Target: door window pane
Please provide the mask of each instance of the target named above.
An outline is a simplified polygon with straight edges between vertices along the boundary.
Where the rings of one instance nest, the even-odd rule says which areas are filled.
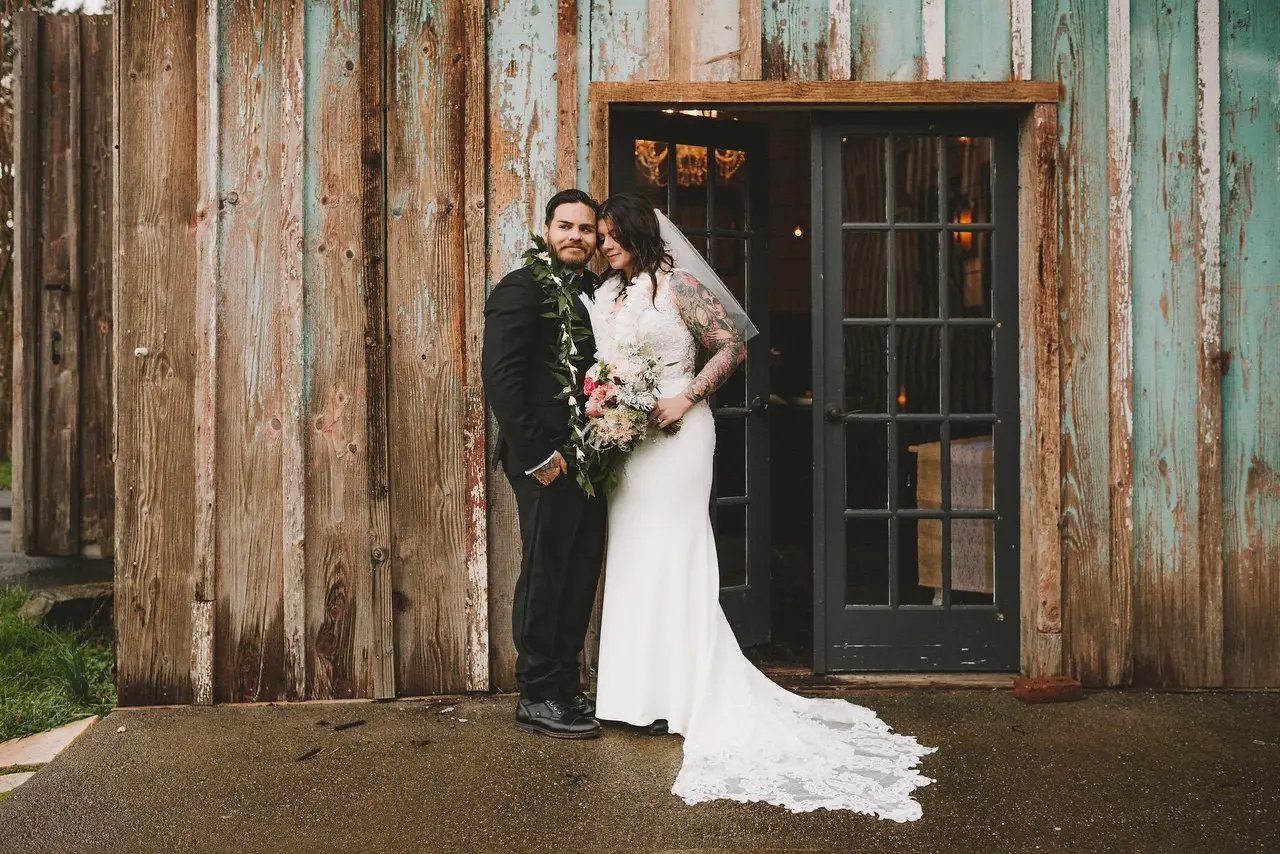
[[[704,229],[708,227],[707,216],[707,172],[708,164],[706,147],[681,144],[676,144],[676,205],[674,221],[676,225],[682,228]]]
[[[899,604],[920,606],[941,603],[941,534],[944,522],[939,519],[901,518],[899,524],[899,564],[902,568],[899,573]]]
[[[657,207],[665,211],[668,206],[669,162],[669,147],[667,142],[637,139],[634,148],[634,159],[635,163],[634,176],[635,190],[645,196]]]
[[[744,417],[717,417],[715,428],[716,435],[714,458],[715,496],[720,497],[746,496],[747,480],[747,425]]]
[[[845,231],[843,238],[844,316],[850,318],[881,318],[887,316],[886,288],[887,270],[886,248],[889,235],[885,232],[857,231]]]
[[[952,426],[953,434],[950,444],[950,492],[952,509],[958,511],[994,508],[995,458],[992,425],[957,425]],[[954,435],[960,432],[967,434],[961,437]]]
[[[886,350],[886,330],[882,327],[846,327],[844,331],[845,343],[844,353],[845,391],[844,410],[850,412],[887,413],[888,385]]]
[[[948,251],[948,315],[953,318],[978,317],[988,318],[992,316],[991,284],[993,275],[991,264],[991,233],[981,231],[959,231],[950,233],[951,244]]]
[[[888,537],[889,523],[887,519],[847,519],[846,524],[846,570],[845,601],[846,605],[887,605],[889,601],[888,571],[889,561]]]
[[[901,326],[896,329],[896,345],[898,386],[896,392],[897,411],[905,413],[940,413],[940,328],[930,326]]]
[[[849,135],[842,138],[842,199],[843,221],[851,223],[885,222],[887,203],[885,172],[885,136]]]
[[[895,222],[939,222],[938,198],[939,186],[938,163],[939,140],[935,137],[905,136],[894,136],[895,206]]]
[[[951,524],[951,587],[953,604],[994,604],[995,524],[992,519],[952,519]]]
[[[846,506],[850,509],[888,509],[889,451],[888,437],[891,426],[884,423],[864,422],[849,422],[845,424],[846,494]]]
[[[748,173],[747,153],[741,150],[716,148],[715,155],[714,228],[741,231],[747,229]]]
[[[984,414],[994,412],[993,341],[993,330],[989,327],[953,327],[950,332],[949,392],[951,412],[961,414]]]
[[[936,232],[905,231],[894,234],[895,250],[896,309],[895,317],[919,318],[939,316],[939,246],[940,234]]]
[[[740,586],[746,584],[747,551],[748,507],[743,505],[716,508],[715,538],[720,572],[720,584],[721,588]]]
[[[947,163],[949,183],[949,217],[951,222],[990,222],[992,209],[991,176],[992,139],[985,137],[952,137],[947,140]]]

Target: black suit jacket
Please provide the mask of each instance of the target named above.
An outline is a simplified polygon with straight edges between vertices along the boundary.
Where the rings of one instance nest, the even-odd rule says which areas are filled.
[[[563,450],[569,435],[567,403],[560,397],[562,386],[552,377],[549,362],[562,327],[559,320],[542,316],[549,311],[542,286],[535,281],[531,269],[524,266],[508,274],[493,289],[486,302],[482,373],[486,397],[500,428],[496,451],[511,473],[522,473],[542,463],[557,450]],[[579,382],[595,359],[595,342],[591,336],[578,343],[579,356],[577,362]],[[582,291],[593,293],[597,278],[588,270],[582,277]],[[590,329],[589,314],[580,299],[574,303],[585,325]]]

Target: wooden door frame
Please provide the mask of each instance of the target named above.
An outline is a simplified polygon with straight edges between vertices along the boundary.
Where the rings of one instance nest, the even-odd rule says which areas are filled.
[[[944,109],[994,108],[1015,111],[1019,120],[1018,159],[1019,272],[1020,542],[1019,566],[1022,674],[1033,676],[1062,674],[1062,545],[1060,535],[1061,482],[1060,478],[1061,400],[1058,270],[1057,104],[1061,88],[1057,82],[866,82],[862,81],[673,83],[665,82],[592,82],[588,88],[589,145],[588,158],[589,190],[598,199],[608,196],[610,110],[616,106],[657,105],[686,108],[780,108],[798,110],[858,109],[890,107]]]

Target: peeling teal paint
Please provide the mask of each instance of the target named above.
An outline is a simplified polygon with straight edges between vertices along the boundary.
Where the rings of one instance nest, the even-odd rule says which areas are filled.
[[[946,5],[946,62],[947,80],[1008,80],[1011,75],[1011,42],[1009,0],[954,0]]]
[[[646,76],[648,44],[648,0],[582,0],[580,8],[589,7],[591,16],[590,30],[591,46],[591,79],[604,81],[643,80]]]
[[[1110,496],[1111,478],[1109,407],[1109,266],[1107,142],[1107,0],[1036,0],[1033,7],[1033,73],[1036,80],[1060,80],[1063,88],[1059,103],[1059,167],[1060,271],[1064,281],[1061,309],[1062,431],[1063,644],[1065,672],[1098,682],[1119,681],[1121,675],[1106,673],[1107,656],[1116,654],[1107,623],[1124,621],[1123,613],[1112,614],[1113,589],[1126,582],[1112,577]],[[1073,607],[1074,602],[1089,602],[1088,607]]]
[[[506,271],[517,266],[519,254],[528,243],[528,232],[538,220],[538,209],[552,194],[556,163],[556,126],[557,104],[555,43],[557,26],[556,5],[517,0],[495,0],[490,11],[489,51],[491,151],[497,152],[497,162],[491,162],[490,187],[497,181],[514,182],[516,191],[490,210],[489,247],[495,261],[490,270]]]
[[[1221,25],[1222,109],[1223,386],[1224,559],[1226,572],[1224,595],[1225,652],[1228,684],[1280,684],[1280,665],[1274,651],[1280,647],[1280,382],[1280,197],[1280,17],[1266,0],[1223,0]]]
[[[762,64],[765,79],[786,80],[812,80],[823,79],[827,76],[829,8],[828,0],[764,0],[761,25],[764,46]]]
[[[1157,684],[1200,684],[1192,655],[1173,656],[1170,651],[1178,642],[1170,633],[1198,636],[1209,628],[1200,621],[1205,592],[1199,558],[1201,536],[1219,536],[1220,531],[1199,529],[1199,370],[1201,301],[1198,289],[1196,194],[1197,156],[1197,84],[1195,0],[1133,0],[1131,11],[1133,126],[1133,430],[1134,666],[1146,681]]]
[[[588,164],[589,154],[589,122],[588,93],[589,85],[592,80],[592,2],[578,5],[577,50],[577,75],[578,89],[576,97],[577,107],[577,183],[580,188],[587,189],[591,186]]]
[[[922,8],[920,2],[904,3],[899,0],[851,0],[851,41],[853,57],[853,75],[854,79],[901,81],[923,79]]]

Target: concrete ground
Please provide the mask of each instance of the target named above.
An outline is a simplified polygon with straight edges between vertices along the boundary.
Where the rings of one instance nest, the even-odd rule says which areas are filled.
[[[791,814],[775,806],[721,802],[688,807],[669,793],[682,753],[678,737],[653,738],[613,727],[598,741],[566,742],[521,733],[512,727],[512,697],[477,697],[450,703],[412,701],[116,711],[0,804],[0,852],[35,852],[769,852],[1280,852],[1280,694],[1188,694],[1098,693],[1072,704],[1029,707],[1005,692],[865,691],[848,696],[877,710],[891,725],[941,749],[924,760],[923,771],[938,781],[918,792],[925,816],[917,823],[899,824],[850,813]]]

